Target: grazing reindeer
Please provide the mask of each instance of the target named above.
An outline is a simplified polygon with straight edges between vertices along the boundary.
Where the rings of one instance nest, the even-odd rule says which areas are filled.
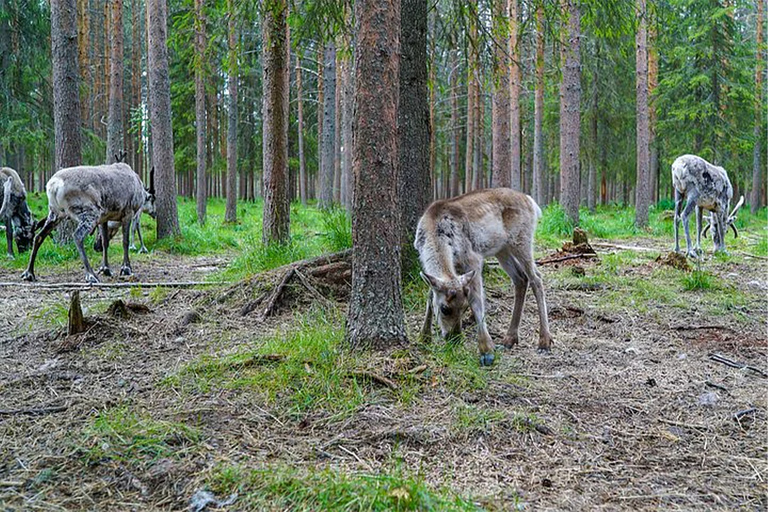
[[[10,258],[14,258],[13,240],[16,240],[19,252],[24,252],[31,246],[34,236],[34,222],[26,201],[26,191],[22,181],[16,171],[7,167],[1,167],[0,172],[0,188],[2,195],[0,202],[0,221],[4,224],[6,229],[7,253]]]
[[[123,230],[123,260],[120,275],[132,275],[129,257],[129,233],[132,220],[147,202],[152,202],[154,198],[146,191],[137,175],[126,163],[116,163],[111,165],[91,166],[82,166],[62,169],[53,175],[46,185],[49,207],[49,212],[42,229],[35,239],[28,267],[22,275],[22,279],[35,282],[34,266],[36,255],[42,243],[54,228],[66,217],[78,222],[74,234],[74,240],[85,268],[85,278],[87,282],[95,283],[99,281],[89,263],[83,245],[84,239],[98,224],[103,241],[102,264],[100,272],[107,276],[112,276],[107,260],[108,252],[107,223],[112,220],[121,222]]]
[[[486,326],[482,270],[484,259],[495,255],[501,266],[510,277],[515,287],[515,302],[511,321],[503,345],[510,346],[517,344],[519,326],[527,288],[530,282],[538,307],[540,326],[539,351],[549,351],[553,340],[549,330],[545,297],[541,277],[536,268],[533,256],[533,236],[541,210],[531,197],[510,189],[498,188],[476,191],[451,199],[436,201],[430,205],[419,221],[416,233],[415,244],[423,270],[421,275],[430,287],[426,316],[421,333],[422,339],[430,338],[433,310],[436,314],[443,338],[451,338],[461,333],[461,317],[468,306],[471,310],[478,325],[478,339],[481,366],[490,366],[494,359],[494,345]]]
[[[677,158],[672,165],[672,178],[675,191],[675,207],[674,228],[675,252],[680,252],[679,239],[679,223],[682,219],[686,240],[687,256],[695,258],[701,253],[702,211],[707,210],[711,212],[708,219],[712,227],[713,240],[716,252],[725,252],[725,234],[730,226],[738,237],[734,223],[737,211],[744,202],[743,196],[729,215],[730,202],[733,196],[733,188],[724,168],[712,165],[702,158],[694,155],[684,155]],[[688,220],[694,208],[696,215],[696,245],[692,248]],[[681,216],[680,211],[684,198],[687,202]]]
[[[149,251],[144,244],[141,229],[141,213],[147,213],[151,218],[156,219],[154,179],[154,166],[150,172],[150,185],[146,190],[149,197],[132,221],[130,245],[129,248],[135,251],[134,238],[136,235],[140,243],[139,253],[148,253]],[[121,223],[117,221],[108,221],[108,239],[110,242],[121,226]],[[93,247],[95,252],[103,252],[103,247],[102,240],[100,232],[96,234]]]

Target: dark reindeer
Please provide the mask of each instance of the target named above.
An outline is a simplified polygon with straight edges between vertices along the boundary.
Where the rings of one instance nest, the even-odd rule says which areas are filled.
[[[25,252],[32,244],[34,236],[34,222],[26,200],[26,191],[22,181],[16,171],[7,167],[1,167],[0,172],[0,192],[3,196],[0,200],[0,221],[5,225],[7,246],[7,253],[10,258],[14,258],[13,244],[14,238],[20,252]]]

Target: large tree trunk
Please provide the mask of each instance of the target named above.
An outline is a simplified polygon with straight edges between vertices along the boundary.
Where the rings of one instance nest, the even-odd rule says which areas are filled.
[[[266,0],[263,5],[264,18],[263,25],[263,88],[264,92],[263,115],[263,157],[264,191],[263,238],[265,244],[280,243],[288,243],[290,235],[290,209],[288,159],[288,134],[289,56],[287,19],[288,7],[286,0]]]
[[[510,28],[510,35],[508,43],[508,52],[510,57],[510,133],[511,155],[510,159],[511,169],[511,187],[516,190],[523,191],[521,167],[521,117],[520,104],[521,70],[520,66],[521,58],[518,41],[519,27],[518,0],[508,0],[509,4]]]
[[[595,211],[596,201],[597,160],[598,156],[598,129],[599,101],[598,81],[599,65],[599,42],[596,42],[596,51],[595,55],[596,63],[592,78],[592,91],[591,106],[592,113],[590,121],[590,129],[592,141],[592,150],[589,156],[587,184],[587,205],[591,213]]]
[[[342,89],[342,60],[338,51],[336,57],[335,104],[334,137],[333,196],[333,203],[336,205],[341,204],[341,113],[342,107],[341,103]]]
[[[347,326],[349,343],[354,347],[388,348],[406,342],[403,308],[401,296],[400,243],[401,234],[398,189],[398,131],[400,0],[356,0],[355,5],[356,33],[355,59],[356,71],[355,96],[355,154],[353,166],[355,177],[352,224],[353,246],[353,261],[352,284]]]
[[[77,13],[75,0],[51,0],[51,33],[53,80],[55,146],[55,163],[56,169],[81,165],[80,108],[78,82]]]
[[[427,81],[427,0],[403,0],[401,4],[400,29],[401,37],[401,53],[400,64],[398,121],[399,131],[399,194],[401,209],[401,238],[403,271],[408,272],[416,264],[417,256],[413,247],[413,240],[418,220],[430,202],[432,191],[429,154],[428,150],[430,143],[430,126]]]
[[[639,20],[636,38],[636,103],[637,116],[636,120],[637,158],[635,201],[636,212],[635,220],[637,227],[645,227],[648,223],[648,212],[651,200],[650,165],[650,129],[648,105],[648,66],[647,43],[647,19],[646,0],[636,0],[636,7]]]
[[[137,0],[132,0],[131,4],[132,14],[131,69],[131,110],[129,110],[129,121],[128,125],[130,128],[130,113],[134,109],[141,108],[142,102],[141,74],[142,42],[143,40],[141,27],[140,4]],[[143,157],[143,123],[139,122],[136,126],[136,134],[131,137],[131,148],[130,157],[134,171],[143,179],[144,174]]]
[[[474,107],[474,129],[475,129],[473,146],[474,152],[472,170],[472,189],[476,190],[483,187],[483,179],[484,175],[483,170],[484,134],[485,122],[484,124],[485,101],[483,92],[483,82],[480,76],[481,71],[480,66],[479,53],[476,60],[475,79],[475,85],[474,90],[475,94]]]
[[[110,47],[110,87],[107,129],[107,144],[106,163],[115,162],[117,157],[122,156],[121,153],[124,149],[123,118],[123,27],[122,18],[123,4],[122,0],[109,0],[111,4],[110,32],[111,36]]]
[[[296,76],[298,123],[298,146],[299,168],[299,189],[301,204],[307,206],[307,179],[305,158],[304,151],[304,125],[302,89],[302,83],[301,60],[297,55],[295,72]]]
[[[544,13],[543,6],[539,5],[536,12],[536,33],[535,84],[534,119],[533,164],[532,194],[538,205],[542,207],[546,205],[546,183],[543,141],[544,86]]]
[[[344,60],[344,72],[342,76],[343,85],[342,90],[342,143],[343,147],[342,162],[342,182],[344,207],[351,214],[353,201],[352,200],[354,187],[352,166],[354,146],[353,141],[354,97],[354,62],[351,56]]]
[[[464,192],[472,191],[475,133],[475,106],[476,96],[475,92],[476,82],[476,68],[479,64],[477,61],[477,6],[477,1],[473,0],[469,3],[474,6],[474,10],[470,10],[469,31],[467,61],[467,98],[465,162],[465,182]]]
[[[237,173],[238,151],[237,139],[238,119],[238,57],[237,46],[238,36],[237,21],[234,0],[228,0],[229,10],[228,28],[229,32],[228,36],[229,84],[229,103],[227,141],[227,195],[225,215],[225,222],[233,223],[237,222]]]
[[[195,105],[197,157],[196,174],[196,195],[197,217],[198,223],[204,224],[206,219],[207,199],[207,183],[206,179],[207,151],[206,129],[208,124],[206,117],[206,99],[204,66],[206,62],[205,53],[206,44],[205,39],[205,21],[203,13],[203,0],[195,0],[195,56],[193,62],[195,81]]]
[[[761,172],[761,143],[762,111],[763,101],[762,97],[763,83],[763,61],[761,53],[763,50],[763,28],[765,11],[764,0],[757,0],[757,59],[755,71],[756,92],[755,97],[754,145],[753,156],[752,187],[750,201],[750,210],[754,215],[761,206],[761,191],[762,187]]]
[[[153,163],[155,170],[156,203],[157,215],[157,240],[180,234],[177,207],[171,115],[170,86],[167,47],[167,19],[166,4],[164,0],[147,0],[148,31],[149,35],[148,54],[150,115]]]
[[[564,209],[575,225],[579,222],[579,186],[580,173],[579,169],[580,146],[579,142],[580,128],[580,97],[581,93],[580,78],[580,0],[563,0],[564,7],[568,9],[568,40],[563,49],[565,57],[561,88],[560,151],[560,171],[561,175],[560,192],[560,200]]]
[[[327,42],[324,51],[323,96],[322,143],[320,174],[320,186],[319,207],[324,208],[331,208],[333,200],[333,192],[335,149],[336,93],[336,49],[333,42]]]
[[[90,4],[89,0],[77,0],[78,20],[78,57],[80,80],[80,87],[83,97],[80,102],[81,106],[81,122],[87,127],[90,118],[91,98],[91,90],[89,54],[88,50],[90,46],[89,41],[90,35]]]
[[[459,171],[460,149],[460,138],[461,134],[459,114],[459,93],[458,89],[459,85],[459,49],[451,50],[450,90],[451,100],[451,125],[450,134],[451,140],[450,163],[450,192],[449,197],[454,197],[459,195],[460,191],[460,175]]]
[[[512,186],[511,167],[511,159],[510,94],[511,90],[510,79],[510,57],[507,50],[512,47],[509,29],[510,25],[509,4],[508,0],[502,0],[494,2],[494,14],[493,18],[494,30],[497,40],[494,46],[493,91],[492,122],[493,131],[492,136],[492,187],[508,187]]]

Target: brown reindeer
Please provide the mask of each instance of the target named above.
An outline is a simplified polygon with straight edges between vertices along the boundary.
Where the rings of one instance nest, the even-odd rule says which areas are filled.
[[[533,257],[533,236],[541,210],[530,196],[510,189],[499,188],[475,191],[452,199],[436,201],[430,205],[419,221],[414,244],[418,252],[423,270],[421,276],[431,288],[421,335],[423,340],[430,339],[433,311],[437,317],[443,338],[450,339],[461,333],[461,316],[469,306],[478,325],[478,340],[481,366],[492,365],[494,358],[494,344],[486,327],[482,269],[485,258],[495,256],[515,286],[515,300],[512,317],[503,345],[509,347],[518,343],[518,330],[527,289],[530,284],[537,302],[540,322],[539,351],[549,352],[553,341],[549,330],[546,303],[542,281]]]

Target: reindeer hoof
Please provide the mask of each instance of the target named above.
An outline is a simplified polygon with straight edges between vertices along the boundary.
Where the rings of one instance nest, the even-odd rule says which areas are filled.
[[[94,274],[90,273],[86,273],[85,278],[86,282],[92,284],[97,284],[101,281]]]
[[[37,281],[36,276],[31,272],[27,270],[22,273],[21,278],[22,280],[30,282],[34,282]]]
[[[131,276],[132,274],[132,270],[130,266],[123,266],[120,271],[120,275],[123,276]]]
[[[99,270],[99,273],[105,275],[103,276],[111,277],[114,275],[113,274],[110,268],[106,266],[102,266]]]
[[[502,347],[511,348],[514,346],[518,345],[518,336],[506,336],[501,342]]]
[[[492,366],[494,361],[495,357],[494,353],[489,353],[485,354],[481,354],[480,357],[480,366],[484,367],[487,366]]]
[[[537,351],[541,354],[550,354],[551,352],[551,345],[545,345],[547,346],[541,345],[539,345]]]
[[[149,253],[148,249],[146,247],[142,246],[139,250],[138,253],[142,253],[146,254]]]

